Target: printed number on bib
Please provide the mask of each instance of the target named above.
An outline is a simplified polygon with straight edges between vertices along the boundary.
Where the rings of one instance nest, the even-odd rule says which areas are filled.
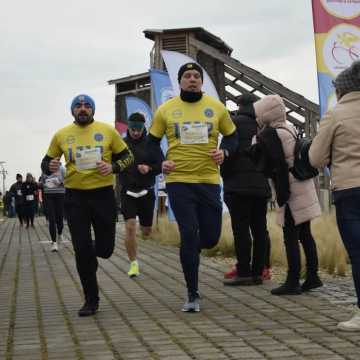
[[[101,160],[101,150],[98,148],[93,148],[91,149],[77,150],[76,153],[75,163],[78,171],[92,169],[96,168],[96,163]]]
[[[190,124],[182,124],[180,127],[180,138],[181,144],[207,144],[209,140],[208,139],[208,128],[207,124],[204,124],[192,123]]]

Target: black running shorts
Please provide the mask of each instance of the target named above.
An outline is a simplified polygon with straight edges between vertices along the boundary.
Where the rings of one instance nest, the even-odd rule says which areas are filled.
[[[126,194],[125,192],[121,192],[121,212],[125,220],[134,219],[138,216],[139,220],[141,226],[147,227],[152,226],[154,209],[155,201],[155,196],[154,191],[152,188],[146,195],[138,198],[135,198],[131,196]]]

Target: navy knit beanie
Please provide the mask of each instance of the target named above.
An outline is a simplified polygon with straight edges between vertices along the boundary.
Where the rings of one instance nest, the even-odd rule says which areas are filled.
[[[189,70],[195,70],[199,72],[201,77],[202,83],[203,81],[203,72],[202,68],[196,63],[194,62],[190,62],[183,65],[179,68],[178,75],[178,82],[180,83],[181,78],[184,73],[185,72]]]
[[[90,105],[93,111],[93,115],[95,112],[95,103],[93,99],[89,96],[85,94],[80,94],[73,99],[71,105],[71,112],[73,115],[73,111],[76,105],[82,103],[86,103]]]

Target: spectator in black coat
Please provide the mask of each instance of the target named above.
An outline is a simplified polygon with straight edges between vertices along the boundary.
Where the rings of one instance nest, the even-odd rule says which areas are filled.
[[[251,94],[245,94],[238,97],[239,108],[232,118],[237,130],[239,144],[237,152],[233,155],[226,158],[221,167],[221,174],[223,178],[224,190],[224,200],[229,210],[230,214],[237,260],[236,269],[225,274],[224,285],[250,285],[261,284],[265,261],[265,256],[269,256],[269,239],[266,222],[267,204],[271,196],[271,190],[267,179],[256,167],[244,151],[251,146],[252,139],[257,133],[258,129],[253,104],[258,98]]]

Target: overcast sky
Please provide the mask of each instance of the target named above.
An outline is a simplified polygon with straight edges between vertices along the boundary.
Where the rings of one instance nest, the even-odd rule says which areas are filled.
[[[224,1],[212,0],[151,1],[107,0],[100,1],[66,0],[60,1],[34,0],[21,2],[7,1],[2,4],[0,18],[0,161],[6,161],[5,167],[8,172],[6,183],[7,189],[15,180],[15,173],[33,172],[37,178],[40,174],[39,164],[47,149],[50,140],[55,131],[72,121],[69,109],[72,98],[79,93],[87,93],[95,99],[97,109],[95,118],[110,123],[114,123],[114,87],[106,84],[108,80],[147,71],[149,67],[149,55],[153,42],[145,38],[142,31],[146,29],[162,29],[188,27],[202,27],[221,38],[234,49],[232,56],[247,65],[254,68],[313,101],[318,102],[314,41],[312,21],[311,1],[259,0],[228,0]]]

